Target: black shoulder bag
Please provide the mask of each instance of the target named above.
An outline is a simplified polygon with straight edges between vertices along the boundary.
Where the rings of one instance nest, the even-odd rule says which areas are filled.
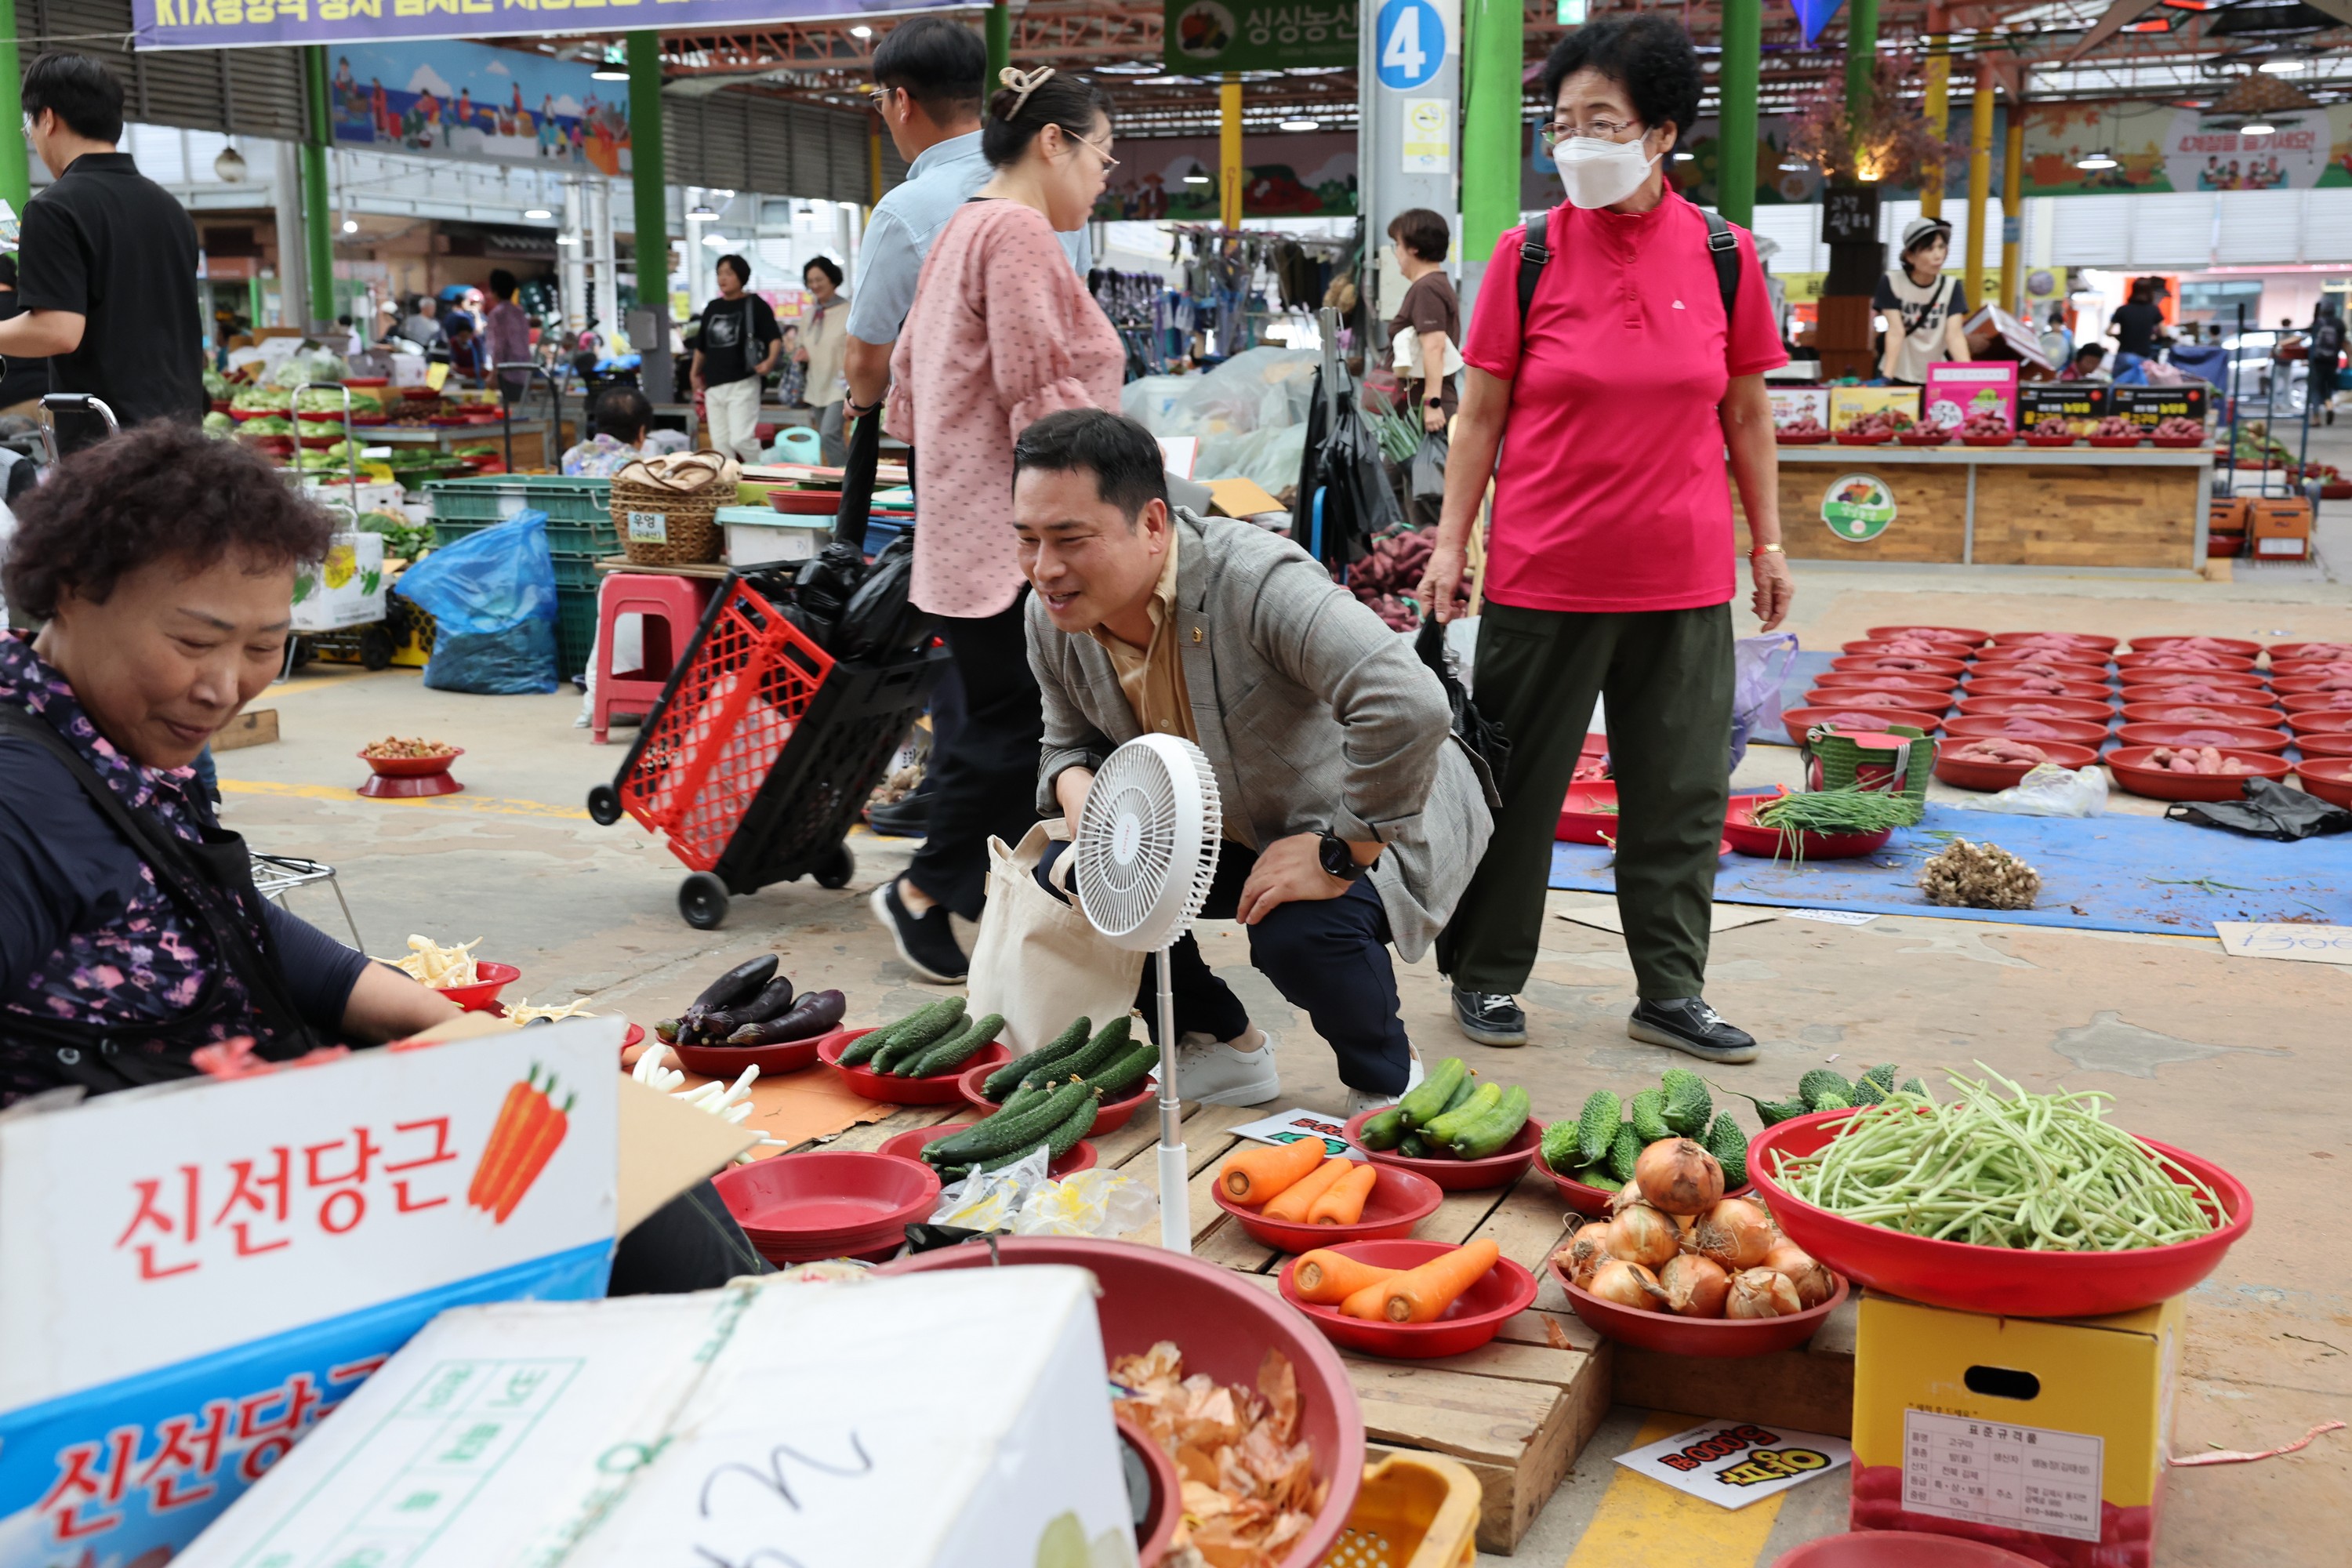
[[[1714,212],[1702,212],[1707,226],[1707,247],[1716,272],[1728,334],[1738,289],[1740,270],[1736,233],[1728,223]],[[1546,243],[1549,212],[1536,214],[1527,224],[1520,254],[1517,292],[1520,321],[1524,329],[1543,269],[1552,254]]]

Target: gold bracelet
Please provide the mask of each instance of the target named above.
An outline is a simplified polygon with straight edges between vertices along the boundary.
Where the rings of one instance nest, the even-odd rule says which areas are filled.
[[[1768,553],[1776,554],[1784,553],[1781,544],[1776,542],[1760,545],[1751,551],[1751,559],[1756,555]]]

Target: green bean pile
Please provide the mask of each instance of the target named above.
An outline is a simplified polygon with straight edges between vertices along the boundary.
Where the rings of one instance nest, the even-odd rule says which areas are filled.
[[[1804,832],[1830,835],[1870,834],[1912,822],[1911,806],[1904,798],[1882,792],[1849,789],[1790,794],[1753,808],[1751,819],[1759,826],[1781,831],[1780,847],[1795,864],[1802,864]]]
[[[2217,1195],[2194,1174],[2104,1120],[2105,1093],[2033,1094],[1992,1072],[2015,1098],[2003,1099],[1984,1082],[1949,1077],[1960,1099],[1948,1105],[1915,1093],[1897,1093],[1851,1116],[1834,1140],[1811,1154],[1780,1159],[1774,1175],[1792,1195],[1843,1217],[1928,1238],[2011,1248],[2059,1251],[2111,1251],[2175,1244],[2208,1235],[2223,1212]]]

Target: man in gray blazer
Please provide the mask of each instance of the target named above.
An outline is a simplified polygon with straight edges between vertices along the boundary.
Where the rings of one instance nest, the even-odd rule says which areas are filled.
[[[1393,1100],[1420,1078],[1420,1061],[1402,1026],[1390,944],[1412,962],[1430,946],[1476,866],[1492,826],[1475,774],[1452,731],[1443,688],[1411,647],[1291,542],[1254,526],[1170,507],[1159,445],[1139,424],[1099,410],[1073,410],[1032,424],[1015,445],[1014,516],[1023,566],[1034,591],[1027,608],[1028,651],[1045,699],[1039,809],[1064,813],[1074,831],[1095,771],[1116,746],[1150,731],[1183,736],[1200,745],[1217,774],[1226,838],[1203,918],[1237,920],[1248,929],[1252,962],[1334,1047],[1352,1112]],[[1273,1045],[1186,937],[1171,954],[1181,1094],[1214,1104],[1259,1104],[1280,1092]],[[1147,964],[1139,1007],[1156,1021],[1156,966]]]

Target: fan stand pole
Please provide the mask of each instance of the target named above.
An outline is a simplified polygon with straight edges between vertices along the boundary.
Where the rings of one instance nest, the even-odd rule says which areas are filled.
[[[1176,1068],[1177,1054],[1169,948],[1161,947],[1155,954],[1157,986],[1157,1032],[1160,1058],[1160,1136],[1158,1156],[1162,1248],[1185,1255],[1191,1253],[1188,1158],[1181,1130],[1181,1110]]]

